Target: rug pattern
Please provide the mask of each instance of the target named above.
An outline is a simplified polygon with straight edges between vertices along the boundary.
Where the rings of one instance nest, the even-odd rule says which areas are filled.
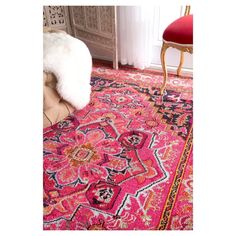
[[[110,71],[100,67],[93,70],[93,75],[91,79],[92,93],[90,104],[83,109],[75,112],[60,122],[44,130],[44,171],[43,175],[44,191],[44,230],[121,230],[192,229],[192,109],[191,86],[187,87],[187,93],[167,88],[165,95],[160,99],[159,90],[148,80],[146,84],[144,77],[141,83],[136,71],[124,71],[126,80],[122,80],[121,70],[118,76],[114,70]],[[185,78],[190,85],[191,78]]]

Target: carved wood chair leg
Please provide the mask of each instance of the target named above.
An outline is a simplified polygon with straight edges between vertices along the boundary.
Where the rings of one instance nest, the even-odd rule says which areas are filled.
[[[180,51],[180,61],[177,71],[177,76],[180,76],[181,70],[184,60],[184,52],[182,51]]]
[[[167,70],[166,66],[165,57],[166,50],[167,50],[169,46],[164,42],[163,43],[161,50],[161,61],[163,72],[164,80],[162,86],[160,88],[160,94],[163,95],[166,85],[167,81]]]

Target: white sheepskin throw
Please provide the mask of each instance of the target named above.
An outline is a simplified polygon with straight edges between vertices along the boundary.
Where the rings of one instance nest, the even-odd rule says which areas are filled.
[[[89,103],[90,99],[91,88],[90,83],[90,79],[92,68],[92,58],[90,53],[86,45],[81,41],[73,37],[66,33],[62,32],[47,32],[43,34],[43,70],[46,72],[51,72],[56,76],[57,80],[57,90],[61,97],[65,100],[72,104],[76,109],[81,109]]]

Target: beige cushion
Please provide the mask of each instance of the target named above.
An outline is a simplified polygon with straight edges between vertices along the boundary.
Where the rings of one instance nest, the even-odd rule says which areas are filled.
[[[51,73],[49,73],[43,72],[43,94],[44,92],[43,99],[43,114],[44,112],[43,121],[43,126],[44,128],[52,125],[58,122],[66,117],[72,112],[74,111],[74,108],[66,101],[62,99],[61,98],[58,93],[56,89],[57,80],[55,76]]]

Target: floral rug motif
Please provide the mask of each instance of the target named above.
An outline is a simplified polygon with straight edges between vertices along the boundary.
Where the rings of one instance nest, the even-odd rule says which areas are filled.
[[[129,69],[113,70],[105,66],[94,66],[91,80],[92,90],[91,102],[83,109],[75,112],[60,122],[50,127],[44,129],[44,144],[43,180],[44,186],[44,230],[159,230],[171,229],[192,230],[192,86],[192,78],[170,76],[164,96],[160,96],[159,89],[162,78],[162,74],[149,71],[141,71]]]

